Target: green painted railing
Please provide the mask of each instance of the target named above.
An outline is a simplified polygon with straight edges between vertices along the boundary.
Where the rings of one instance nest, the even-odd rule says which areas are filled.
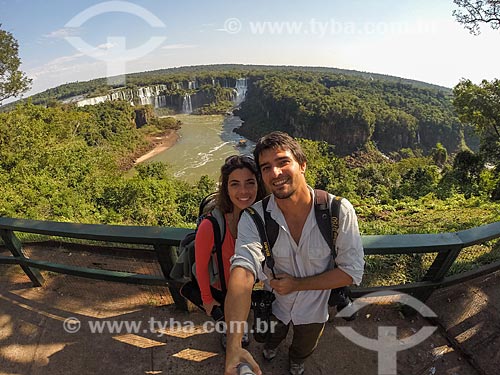
[[[84,224],[31,220],[0,217],[0,234],[7,249],[11,252],[13,256],[0,256],[0,264],[16,264],[21,267],[35,286],[42,286],[44,281],[39,269],[77,276],[103,280],[129,283],[167,286],[177,306],[186,310],[186,302],[178,293],[179,285],[169,278],[170,271],[177,260],[179,242],[192,230],[180,228]],[[439,253],[423,278],[417,282],[403,285],[379,286],[367,288],[353,288],[353,298],[377,290],[399,291],[411,294],[424,301],[438,288],[460,282],[500,269],[500,261],[451,277],[445,277],[449,269],[464,248],[500,237],[500,221],[491,224],[453,233],[390,235],[369,235],[362,238],[366,255],[410,254],[421,253]],[[26,256],[21,242],[14,232],[20,232],[105,242],[150,245],[154,248],[163,275],[159,276],[72,266],[31,259]]]

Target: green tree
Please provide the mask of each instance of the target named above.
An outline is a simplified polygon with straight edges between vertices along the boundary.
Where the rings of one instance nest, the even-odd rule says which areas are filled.
[[[454,3],[460,8],[452,12],[458,22],[462,24],[465,28],[469,30],[471,34],[477,35],[480,34],[480,24],[485,23],[490,25],[492,29],[500,29],[500,2],[497,0],[454,0]]]
[[[486,156],[486,160],[498,164],[500,161],[499,143],[500,139],[500,80],[495,79],[490,82],[484,79],[479,85],[474,84],[469,80],[462,80],[454,89],[454,98],[453,103],[461,121],[468,124],[472,125],[480,136],[482,154]]]
[[[394,196],[397,198],[401,198],[407,196],[417,199],[434,191],[439,176],[435,166],[421,166],[408,170],[402,177],[401,184],[394,192]]]
[[[479,195],[481,191],[481,174],[484,169],[484,162],[481,156],[473,153],[467,150],[458,153],[455,157],[452,174],[454,180],[457,186],[457,190],[464,194],[468,198],[474,195]]]
[[[435,147],[431,152],[431,156],[434,162],[437,166],[442,167],[444,166],[448,158],[448,154],[446,149],[442,144],[438,142]]]
[[[21,61],[18,55],[18,45],[17,41],[10,32],[0,29],[0,106],[3,100],[16,96],[26,91],[30,88],[31,80],[22,72],[19,69]]]

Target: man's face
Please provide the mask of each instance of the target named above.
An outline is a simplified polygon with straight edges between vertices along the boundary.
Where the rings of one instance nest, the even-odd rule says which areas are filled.
[[[304,173],[306,168],[306,163],[300,165],[294,158],[290,150],[276,149],[267,149],[262,152],[259,157],[260,169],[263,181],[267,190],[271,192],[277,199],[286,199],[293,195],[299,186],[305,183]]]

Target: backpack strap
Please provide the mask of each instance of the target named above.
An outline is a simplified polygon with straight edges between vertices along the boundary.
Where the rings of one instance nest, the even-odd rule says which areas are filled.
[[[335,244],[339,228],[339,214],[342,197],[337,196],[332,199],[329,206],[329,195],[326,191],[315,189],[315,193],[314,208],[316,220],[323,237],[331,249],[332,259],[335,260],[336,256]],[[270,196],[266,196],[262,201],[264,217],[264,222],[259,214],[254,209],[250,207],[246,209],[255,223],[260,237],[266,264],[271,270],[274,277],[274,259],[272,255],[272,250],[279,234],[279,226],[267,210]]]
[[[257,228],[259,234],[260,240],[262,247],[262,251],[265,257],[265,262],[268,267],[271,271],[274,278],[276,278],[274,267],[274,259],[271,251],[272,247],[270,244],[264,223],[260,215],[251,207],[249,207],[244,210],[248,212],[250,216],[253,220]]]
[[[332,251],[334,251],[334,244],[333,240],[331,218],[332,216],[329,208],[328,201],[329,197],[327,192],[322,190],[315,189],[314,211],[317,224],[323,237]]]
[[[204,218],[208,212],[215,210],[215,204],[217,193],[213,192],[204,197],[201,202],[199,206],[198,218]],[[196,223],[199,224],[199,222]]]
[[[225,280],[224,268],[222,256],[222,245],[225,234],[226,229],[224,216],[221,211],[217,208],[211,211],[211,215],[207,215],[206,217],[211,223],[213,228],[214,234],[214,248],[213,252],[215,252],[217,259],[219,281],[221,285],[222,292],[225,294],[227,293],[227,288]]]
[[[218,228],[214,227],[214,229],[218,229],[220,234],[221,243],[221,247],[226,234],[226,226],[225,219],[224,215],[220,209],[216,207],[209,213],[211,214],[206,216],[211,216],[215,218],[217,220]]]
[[[315,217],[321,233],[323,237],[330,247],[333,259],[335,260],[336,256],[336,250],[335,245],[339,229],[339,216],[342,197],[337,196],[332,199],[329,206],[329,196],[326,191],[315,189]]]

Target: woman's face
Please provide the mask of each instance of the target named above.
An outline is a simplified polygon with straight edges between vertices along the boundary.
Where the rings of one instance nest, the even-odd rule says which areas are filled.
[[[234,206],[242,210],[252,205],[255,201],[257,194],[257,183],[256,176],[247,168],[239,168],[230,173],[228,180],[228,194],[231,201]]]

